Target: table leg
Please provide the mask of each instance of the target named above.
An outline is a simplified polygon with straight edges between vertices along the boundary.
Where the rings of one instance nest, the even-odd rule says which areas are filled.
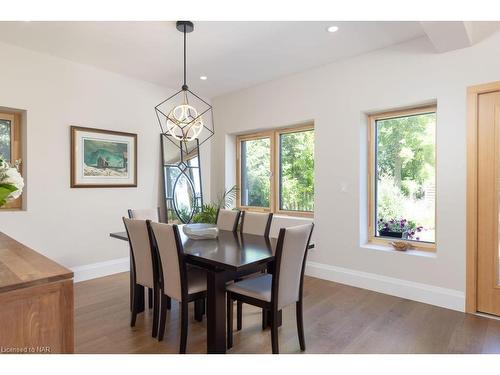
[[[226,331],[225,326],[226,322],[225,311],[226,306],[225,299],[225,274],[223,271],[211,270],[207,272],[207,353],[212,354],[224,354],[226,351]]]

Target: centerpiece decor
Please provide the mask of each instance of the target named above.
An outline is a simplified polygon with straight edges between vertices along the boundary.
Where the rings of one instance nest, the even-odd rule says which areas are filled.
[[[184,42],[183,69],[183,83],[180,90],[163,101],[155,107],[155,110],[162,134],[186,154],[188,154],[201,145],[214,135],[212,106],[195,93],[190,90],[187,84],[186,53],[186,39],[187,33],[191,33],[194,29],[193,23],[189,21],[177,21],[176,25],[176,29],[183,33]],[[206,121],[207,116],[210,116],[210,121]],[[191,142],[197,139],[199,142]]]
[[[14,200],[20,197],[22,193],[24,186],[24,180],[19,171],[21,161],[17,160],[14,164],[14,166],[12,166],[8,163],[0,156],[0,207],[4,206],[9,202]]]
[[[196,224],[187,224],[182,227],[185,235],[189,238],[194,240],[213,239],[217,238],[218,234],[218,227],[214,224],[194,223]]]

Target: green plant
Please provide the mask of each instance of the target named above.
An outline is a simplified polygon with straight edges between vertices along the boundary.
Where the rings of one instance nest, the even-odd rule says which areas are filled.
[[[196,213],[193,217],[192,222],[195,223],[203,223],[216,224],[216,218],[218,209],[227,209],[231,207],[235,200],[237,195],[237,187],[233,185],[230,189],[218,194],[215,202],[212,202],[207,204],[203,204],[201,212]]]
[[[14,166],[10,166],[3,158],[0,154],[0,207],[4,206],[8,201],[18,198],[21,194],[24,186],[24,181],[18,170],[20,161],[15,161]]]

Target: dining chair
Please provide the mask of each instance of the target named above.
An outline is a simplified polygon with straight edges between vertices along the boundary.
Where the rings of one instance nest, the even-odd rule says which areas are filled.
[[[160,207],[156,207],[158,208],[138,209],[128,209],[128,214],[130,219],[150,220],[156,222],[160,222]]]
[[[233,300],[241,301],[270,311],[271,323],[271,338],[273,354],[279,354],[278,335],[278,311],[291,304],[296,303],[296,319],[300,348],[304,352],[305,344],[303,318],[303,283],[305,266],[309,244],[314,225],[313,223],[281,229],[279,235],[276,249],[274,273],[261,275],[253,278],[249,278],[226,286],[227,296],[227,347],[231,348],[233,344]]]
[[[160,222],[160,207],[155,208],[139,209],[128,209],[128,215],[130,219],[150,220],[156,222]],[[153,300],[153,289],[148,288],[148,306],[150,309],[153,308],[154,301]]]
[[[157,257],[153,248],[146,220],[135,219],[131,219],[123,217],[123,220],[130,244],[131,264],[131,326],[135,327],[136,318],[139,311],[141,311],[144,304],[144,287],[152,290],[155,297],[151,299],[154,301],[153,306],[153,319],[152,336],[156,337],[158,329],[159,299],[159,295],[158,282],[154,282],[158,279]]]
[[[188,325],[188,302],[195,302],[195,317],[198,321],[202,319],[203,311],[200,306],[204,305],[204,301],[206,297],[206,272],[195,267],[187,268],[184,259],[183,249],[177,225],[173,225],[153,222],[148,220],[147,224],[149,232],[156,242],[159,256],[158,270],[160,283],[161,304],[158,335],[158,340],[162,341],[164,336],[167,310],[166,305],[166,298],[169,297],[175,299],[180,303],[181,313],[181,330],[180,347],[179,351],[181,354],[186,352]]]
[[[229,231],[236,232],[239,222],[241,211],[237,210],[218,209],[216,216],[216,224],[219,230],[225,230]]]
[[[267,238],[269,236],[273,215],[272,213],[263,213],[255,212],[243,211],[241,215],[241,219],[240,232],[243,234],[247,234],[263,236]],[[242,326],[242,315],[243,301],[237,301],[237,330],[241,330]],[[265,318],[264,311],[262,315],[263,328],[264,330]],[[240,281],[243,279],[240,277],[235,280]],[[250,272],[250,275],[254,273],[255,272]],[[260,270],[263,272],[265,270]]]
[[[243,211],[241,215],[241,233],[251,234],[256,235],[264,236],[268,237],[269,235],[273,214],[271,213],[261,213],[255,212]]]

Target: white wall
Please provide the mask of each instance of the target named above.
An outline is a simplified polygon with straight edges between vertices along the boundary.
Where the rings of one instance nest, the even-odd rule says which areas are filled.
[[[124,230],[121,218],[128,208],[144,208],[157,206],[162,195],[160,190],[161,172],[160,165],[159,128],[153,107],[174,91],[125,77],[116,74],[0,43],[0,106],[26,110],[27,171],[27,210],[19,212],[0,212],[0,230],[68,267],[78,267],[105,261],[126,258],[128,254],[128,243],[109,238],[109,232]],[[70,188],[70,125],[75,125],[138,133],[138,188]],[[202,150],[204,192],[208,199],[210,192],[210,148]]]
[[[315,124],[315,158],[316,162],[315,199],[315,235],[316,249],[310,253],[309,273],[326,278],[457,309],[463,309],[465,284],[465,249],[466,119],[466,86],[500,79],[500,33],[488,39],[473,47],[444,54],[435,53],[428,40],[424,38],[270,82],[235,93],[213,99],[217,132],[212,157],[212,192],[234,184],[234,146],[231,134],[290,125],[312,120]],[[417,252],[402,253],[366,246],[366,113],[425,103],[437,101],[437,253],[428,255]],[[341,191],[342,184],[348,188],[346,192]]]

